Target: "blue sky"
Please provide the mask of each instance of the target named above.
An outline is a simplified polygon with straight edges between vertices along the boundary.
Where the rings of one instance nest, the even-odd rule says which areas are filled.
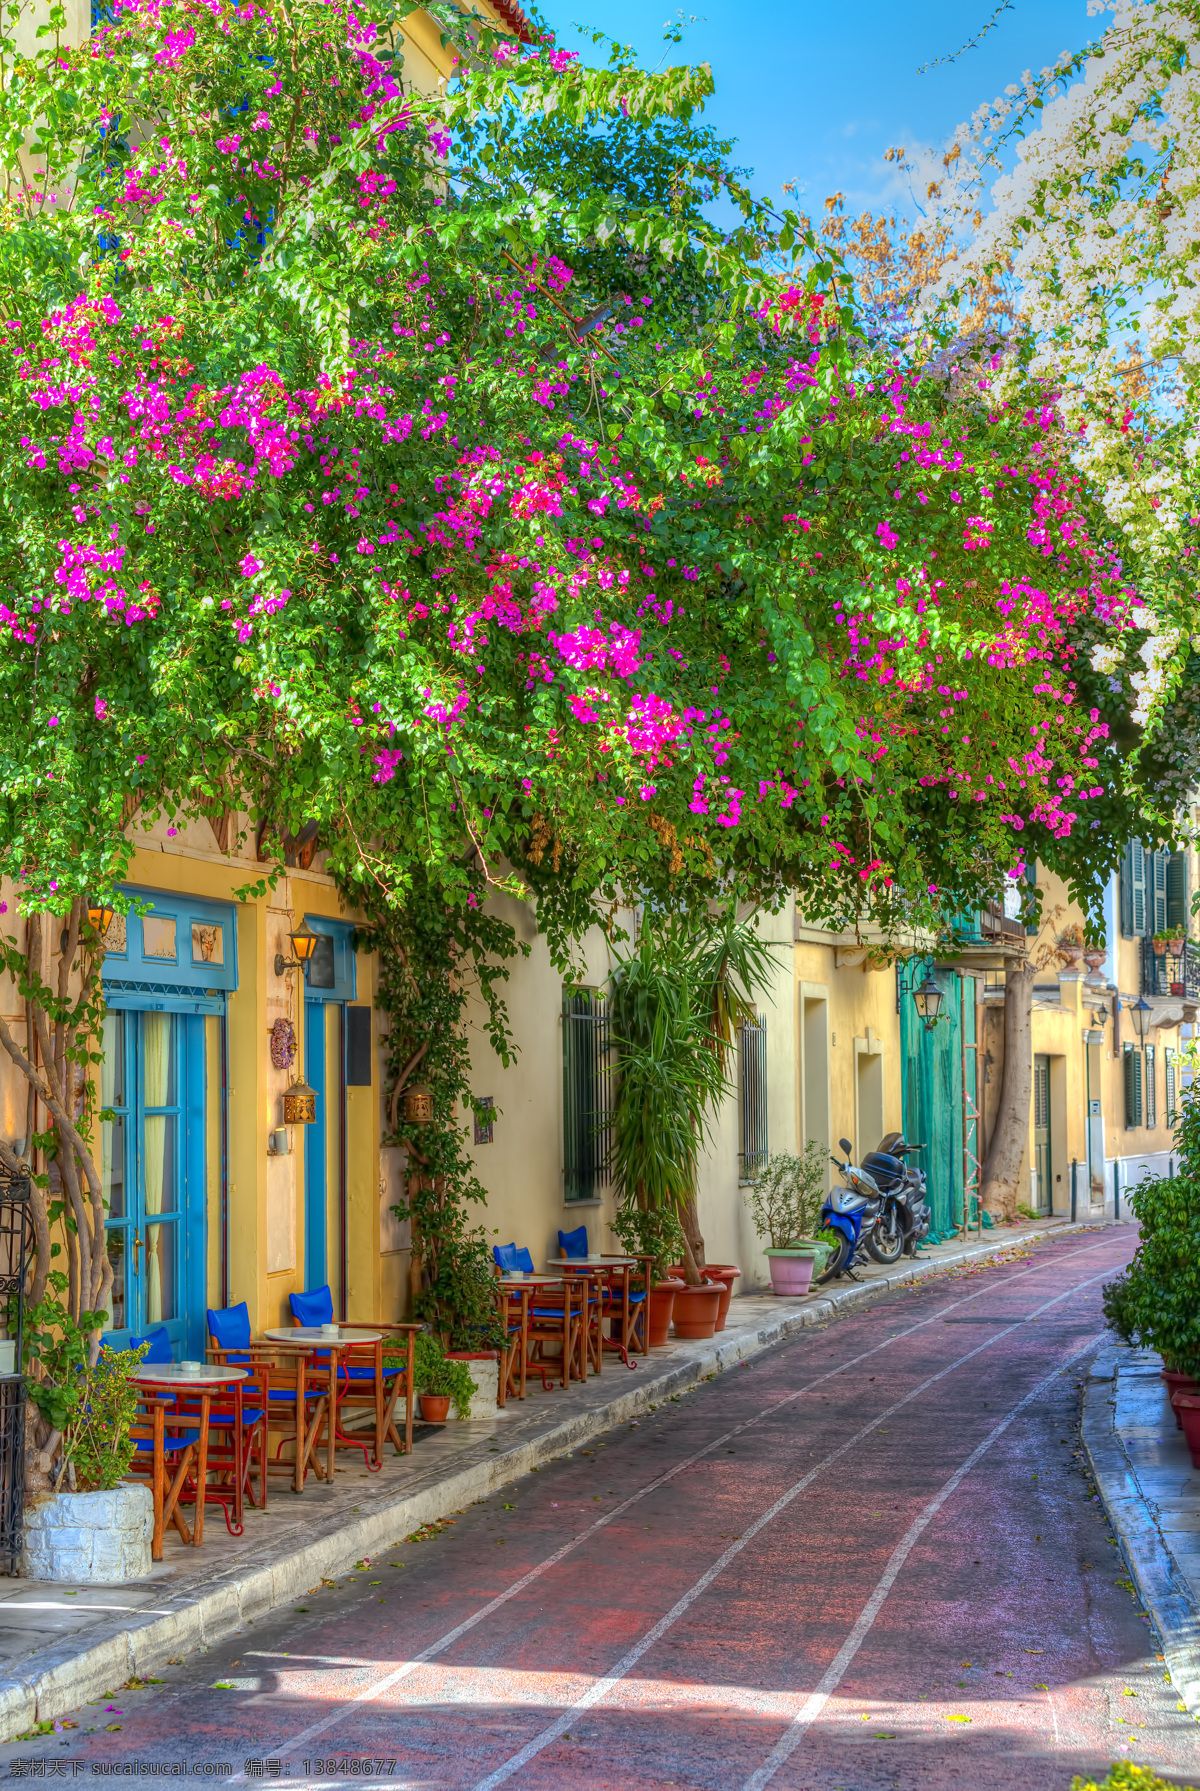
[[[936,148],[982,100],[991,99],[1028,67],[1038,71],[1065,49],[1074,50],[1100,33],[1102,19],[1088,20],[1086,0],[1015,0],[982,42],[952,63],[917,74],[922,63],[957,50],[989,20],[997,0],[919,0],[908,6],[879,0],[758,0],[693,0],[684,13],[700,15],[679,46],[663,44],[663,25],[676,11],[664,0],[540,0],[561,45],[592,61],[600,56],[572,27],[593,24],[638,50],[644,66],[708,61],[718,90],[705,115],[722,133],[738,138],[735,160],[754,169],[753,187],[779,204],[784,181],[800,182],[799,205],[818,213],[828,193],[844,191],[849,210],[895,208],[914,215],[906,184],[882,159],[891,145]]]

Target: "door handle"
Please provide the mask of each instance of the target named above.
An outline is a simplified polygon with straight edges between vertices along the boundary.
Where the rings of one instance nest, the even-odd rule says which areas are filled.
[[[135,1275],[140,1274],[140,1254],[142,1247],[142,1240],[139,1233],[135,1230],[133,1238],[134,1264],[134,1271]]]

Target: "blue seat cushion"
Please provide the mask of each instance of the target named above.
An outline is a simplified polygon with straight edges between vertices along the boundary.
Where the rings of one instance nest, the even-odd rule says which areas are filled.
[[[210,1427],[232,1427],[236,1421],[236,1414],[231,1410],[222,1412],[210,1411]],[[243,1408],[242,1417],[242,1428],[250,1428],[257,1424],[264,1416],[264,1408]]]
[[[646,1295],[644,1291],[630,1291],[629,1298],[630,1305],[644,1302]],[[624,1294],[617,1290],[610,1295],[612,1304],[619,1307],[625,1304]]]
[[[588,1251],[587,1225],[581,1225],[569,1232],[557,1231],[561,1251],[565,1257],[573,1259],[586,1259]]]
[[[197,1444],[199,1439],[199,1429],[165,1434],[163,1448],[164,1455],[180,1452],[188,1446]],[[151,1452],[153,1448],[153,1438],[135,1438],[136,1449],[140,1452]]]
[[[289,1295],[289,1303],[294,1320],[301,1327],[316,1328],[323,1324],[330,1324],[334,1322],[332,1294],[329,1286],[325,1285],[318,1289]]]

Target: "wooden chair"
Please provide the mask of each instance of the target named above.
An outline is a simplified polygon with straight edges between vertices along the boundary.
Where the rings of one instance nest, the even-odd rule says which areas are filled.
[[[352,1347],[338,1366],[334,1434],[336,1447],[362,1449],[367,1469],[378,1472],[382,1467],[384,1443],[390,1438],[397,1454],[411,1453],[414,1400],[414,1350],[411,1343],[423,1327],[418,1323],[398,1323],[337,1320],[341,1332],[366,1331],[382,1333],[378,1339]],[[334,1323],[332,1292],[328,1285],[288,1297],[294,1324],[310,1328]],[[363,1443],[337,1423],[337,1412],[373,1407],[375,1416],[375,1440],[373,1456],[369,1456]],[[395,1425],[395,1408],[402,1392],[405,1400],[405,1423],[403,1444]],[[384,1363],[384,1352],[403,1354],[403,1363],[394,1368]],[[316,1349],[314,1360],[330,1357],[331,1352]]]
[[[210,1346],[206,1354],[209,1360],[248,1369],[257,1393],[261,1392],[265,1416],[260,1463],[262,1502],[266,1501],[267,1474],[289,1474],[294,1492],[302,1492],[310,1465],[322,1480],[332,1471],[332,1372],[310,1369],[307,1350],[289,1344],[252,1342],[247,1304],[243,1302],[236,1307],[207,1311]],[[327,1462],[323,1469],[317,1451],[323,1433],[327,1438]],[[277,1437],[274,1458],[269,1451],[269,1432]],[[283,1460],[284,1446],[293,1445],[292,1461]]]
[[[173,1524],[186,1544],[198,1546],[202,1543],[210,1395],[198,1388],[196,1412],[184,1415],[175,1411],[173,1399],[147,1396],[139,1399],[139,1412],[129,1430],[136,1449],[128,1478],[147,1478],[152,1493],[154,1516],[152,1559],[162,1561],[166,1524]],[[179,1501],[190,1483],[195,1499],[194,1521],[190,1529],[179,1509]],[[168,1462],[172,1477],[168,1485]]]

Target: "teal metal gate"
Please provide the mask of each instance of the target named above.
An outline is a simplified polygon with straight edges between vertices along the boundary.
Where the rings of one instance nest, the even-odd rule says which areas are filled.
[[[954,970],[932,966],[928,960],[911,959],[899,984],[902,1092],[905,1137],[926,1147],[912,1159],[925,1172],[931,1215],[930,1243],[938,1241],[962,1224],[964,1197],[964,1110],[973,1116],[976,1106],[974,981],[969,978],[965,1005],[962,980]],[[909,993],[930,971],[944,994],[937,1024],[927,1032]],[[976,1155],[973,1118],[966,1142],[972,1158]],[[964,1104],[964,1068],[968,1100]]]

